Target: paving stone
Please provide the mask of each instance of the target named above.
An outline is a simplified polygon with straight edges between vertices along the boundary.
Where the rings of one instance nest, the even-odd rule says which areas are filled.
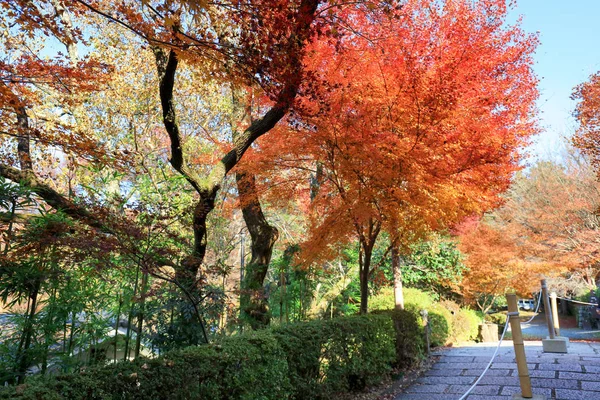
[[[540,370],[531,370],[533,371],[529,371],[530,377],[541,378],[555,378],[556,376],[556,371]],[[516,371],[514,375],[517,375]]]
[[[559,378],[562,379],[570,379],[586,381],[600,381],[600,374],[596,373],[577,373],[573,372],[559,371]]]
[[[490,369],[486,372],[486,376],[509,376],[512,370],[506,369]],[[476,377],[480,376],[483,371],[483,369],[469,369],[464,371],[462,375],[465,376],[476,376]]]
[[[491,355],[489,356],[475,356],[473,362],[489,362],[490,358],[491,360]],[[511,362],[515,360],[512,357],[511,359],[507,358],[502,361],[503,362]],[[496,357],[495,360],[496,361],[500,361],[500,357]]]
[[[491,369],[516,369],[517,367],[516,363],[498,363],[494,362],[491,367]],[[534,363],[528,363],[527,365],[530,370],[532,370],[536,369],[536,364]]]
[[[469,363],[473,362],[475,357],[473,356],[463,356],[443,355],[439,362],[459,362]]]
[[[500,386],[507,385],[517,386],[519,385],[519,381],[518,377],[500,377],[484,376],[480,382],[481,384],[486,385],[496,385]]]
[[[451,400],[448,395],[440,394],[433,394],[429,393],[425,394],[406,393],[398,396],[395,400]]]
[[[480,368],[483,370],[487,365],[487,363],[471,363],[467,364],[461,363],[437,363],[431,368],[436,369],[458,369],[462,370],[466,367],[473,368]]]
[[[596,361],[584,360],[580,362],[583,365],[588,366],[596,366],[596,367],[600,366],[600,361],[597,361],[597,358]]]
[[[457,384],[459,385],[464,384],[468,385],[474,383],[477,377],[455,376],[451,377],[447,376],[441,377],[443,376],[429,376],[423,377],[418,379],[417,382],[421,384],[449,384],[447,385],[453,384]]]
[[[598,399],[598,392],[578,390],[560,389],[556,389],[555,394],[556,392],[556,400],[593,400]]]
[[[479,395],[469,395],[466,400],[510,400],[513,398],[510,396],[499,396]],[[454,400],[449,398],[446,400]]]
[[[498,395],[500,387],[493,385],[477,385],[471,392],[472,394],[491,395]],[[459,394],[461,395],[467,392],[471,386],[469,385],[451,385],[447,392],[453,394]]]
[[[512,362],[508,363],[509,362],[495,362],[491,365],[491,369],[515,369],[517,368],[516,363]]]
[[[557,370],[561,371],[582,372],[582,367],[580,364],[568,363],[570,364],[565,363],[557,364],[545,364],[541,363],[540,365],[539,363],[539,370],[551,370],[555,371]]]
[[[597,366],[584,364],[584,369],[585,367],[586,372],[596,373],[600,373],[600,366]]]
[[[581,384],[581,388],[584,390],[600,391],[600,381],[597,380],[592,382],[588,381],[582,381]],[[600,394],[596,393],[595,398],[600,398]]]
[[[445,390],[450,386],[446,384],[421,384],[423,385],[416,384],[418,385],[413,385],[406,389],[406,393],[436,393],[440,394],[445,392]]]
[[[445,376],[456,377],[459,371],[458,371],[454,369],[431,369],[425,373],[424,372],[424,376]]]
[[[551,379],[535,378],[531,378],[532,387],[556,388],[573,389],[578,389],[578,382],[575,380]]]
[[[516,393],[521,394],[521,390],[520,386],[504,386],[500,394],[503,395],[509,395],[511,396]],[[533,394],[538,394],[546,396],[549,400],[552,396],[552,389],[550,388],[540,388],[532,387],[532,390]]]

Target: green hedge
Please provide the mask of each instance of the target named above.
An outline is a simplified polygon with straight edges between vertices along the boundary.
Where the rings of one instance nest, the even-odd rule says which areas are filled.
[[[462,308],[453,315],[453,325],[452,342],[458,342],[471,341],[476,339],[478,335],[478,327],[482,322],[482,318],[473,310]]]
[[[378,382],[390,372],[393,365],[408,367],[423,358],[422,330],[416,314],[406,311],[395,311],[374,315],[347,317],[324,321],[315,321],[282,326],[257,332],[250,332],[224,339],[212,344],[171,352],[157,358],[91,368],[82,372],[45,379],[35,378],[20,386],[0,389],[0,399],[42,400],[69,399],[117,400],[126,399],[242,399],[246,400],[293,399],[330,399],[337,393],[360,389]]]
[[[427,310],[429,315],[430,337],[430,342],[432,346],[442,346],[451,343],[473,340],[475,340],[478,334],[478,325],[482,322],[482,318],[475,311],[460,307],[457,303],[449,300],[443,300],[436,302],[437,295],[413,288],[404,288],[403,291],[405,304],[405,308],[414,314],[419,315],[420,310]],[[370,306],[376,310],[388,310],[394,308],[394,294],[392,288],[384,288],[376,295],[370,299]],[[419,323],[423,322],[418,318]]]

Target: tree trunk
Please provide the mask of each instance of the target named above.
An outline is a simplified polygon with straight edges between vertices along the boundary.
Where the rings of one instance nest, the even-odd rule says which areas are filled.
[[[136,275],[132,297],[130,304],[129,315],[128,313],[127,327],[125,340],[124,355],[124,361],[127,361],[129,357],[129,347],[131,331],[131,326],[133,318],[135,304],[134,304],[133,300],[137,294],[138,289],[139,277],[139,266],[136,271]]]
[[[360,224],[355,223],[355,227],[359,238],[359,242],[360,246],[359,251],[359,272],[361,297],[360,314],[362,315],[367,314],[368,310],[369,284],[369,280],[371,273],[372,252],[381,229],[381,225],[379,221],[370,218],[368,224],[366,233]]]
[[[139,356],[141,346],[141,342],[143,325],[146,299],[148,279],[148,273],[144,271],[142,278],[142,287],[141,298],[138,315],[137,333],[134,357],[136,360]]]
[[[251,237],[251,259],[245,268],[242,286],[241,300],[243,317],[249,322],[254,330],[268,325],[270,321],[268,302],[263,286],[270,262],[274,245],[279,235],[278,230],[274,227],[270,226],[262,210],[257,191],[255,176],[251,174],[237,172],[236,177],[238,189],[242,203],[242,211],[245,222]]]
[[[120,293],[118,299],[118,308],[116,316],[115,328],[114,343],[114,362],[116,365],[117,361],[117,356],[118,332],[119,324],[120,320],[121,310],[123,303],[122,297]]]
[[[400,257],[398,249],[395,245],[391,251],[392,263],[392,267],[394,279],[394,291],[395,309],[400,310],[404,310],[403,285],[402,278],[402,274],[400,262]]]
[[[17,375],[17,383],[20,384],[24,383],[26,372],[30,363],[30,358],[28,352],[31,345],[33,334],[33,328],[38,296],[41,284],[39,279],[34,282],[34,286],[30,296],[31,300],[31,304],[29,312],[23,332],[23,346],[21,350],[17,355],[18,364]]]
[[[360,314],[364,315],[368,313],[369,282],[371,260],[372,256],[372,246],[368,243],[361,242],[361,250],[359,256],[359,264],[360,272],[359,270],[361,299],[360,308]]]

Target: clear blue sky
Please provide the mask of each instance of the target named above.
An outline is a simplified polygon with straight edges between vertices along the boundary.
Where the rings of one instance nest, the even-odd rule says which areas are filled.
[[[523,18],[523,28],[529,32],[539,31],[541,43],[535,55],[536,64],[534,68],[540,80],[540,98],[538,103],[543,131],[530,150],[534,156],[546,158],[556,155],[555,149],[561,146],[561,137],[571,135],[577,125],[571,115],[575,104],[570,98],[573,87],[587,79],[590,74],[600,70],[600,0],[517,0],[517,5],[510,13],[510,20],[514,21],[521,14]]]

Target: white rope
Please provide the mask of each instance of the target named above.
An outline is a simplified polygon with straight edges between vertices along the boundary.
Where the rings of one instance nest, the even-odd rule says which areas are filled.
[[[542,292],[540,291],[538,298],[537,307],[536,305],[536,310],[534,311],[534,315],[528,320],[522,323],[526,324],[530,323],[538,314],[539,316],[538,312],[540,307],[541,301]]]
[[[482,373],[479,377],[469,389],[463,395],[459,400],[464,400],[478,384],[487,372],[492,364],[500,348],[505,335],[508,329],[510,316],[513,315],[520,315],[517,313],[513,313],[509,312],[506,319],[505,326],[497,347],[496,348],[492,357]]]
[[[586,305],[589,305],[598,307],[598,304],[596,303],[583,302],[570,299],[562,297],[558,297],[556,298],[568,301],[575,303]]]

